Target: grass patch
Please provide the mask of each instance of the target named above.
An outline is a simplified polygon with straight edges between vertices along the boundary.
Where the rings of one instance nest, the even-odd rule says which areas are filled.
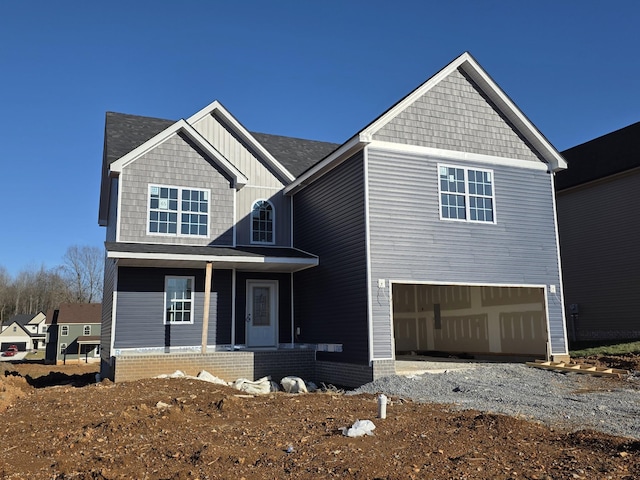
[[[28,352],[24,358],[26,360],[44,360],[45,356],[45,351],[43,350],[38,350],[35,352]]]
[[[640,354],[640,341],[628,341],[630,342],[616,343],[604,343],[584,342],[581,344],[577,341],[570,351],[570,357],[577,357],[596,356],[605,355],[617,355]]]

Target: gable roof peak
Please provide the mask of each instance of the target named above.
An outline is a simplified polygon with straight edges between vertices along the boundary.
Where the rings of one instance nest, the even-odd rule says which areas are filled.
[[[382,128],[426,93],[456,70],[462,70],[493,103],[501,114],[505,116],[523,137],[537,150],[548,165],[550,170],[555,172],[567,168],[567,164],[560,154],[480,65],[470,53],[465,51],[442,69],[399,101],[360,132],[360,138],[366,141],[371,139]]]

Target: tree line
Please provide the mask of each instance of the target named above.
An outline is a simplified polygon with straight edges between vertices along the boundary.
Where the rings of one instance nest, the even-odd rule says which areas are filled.
[[[41,311],[45,313],[49,310],[56,308],[62,303],[93,303],[102,301],[102,289],[104,257],[102,248],[87,246],[70,246],[64,255],[62,265],[51,268],[28,268],[21,271],[13,278],[4,267],[0,265],[0,324],[17,314],[35,314]]]

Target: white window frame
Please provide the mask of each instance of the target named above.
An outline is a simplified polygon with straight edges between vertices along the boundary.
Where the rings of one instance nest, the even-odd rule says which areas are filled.
[[[147,234],[153,236],[187,237],[204,238],[208,238],[210,234],[211,216],[211,193],[209,189],[193,187],[184,187],[172,185],[163,185],[155,184],[148,184],[147,195],[146,230]],[[154,188],[165,188],[177,190],[177,208],[175,211],[166,209],[166,212],[175,212],[177,217],[176,222],[176,233],[164,232],[152,232],[150,227],[152,210],[151,205],[151,196]],[[182,193],[185,191],[195,191],[204,193],[207,204],[207,208],[206,212],[198,212],[198,214],[206,214],[207,218],[206,227],[206,234],[181,233],[183,223],[182,218],[183,214],[193,214],[193,211],[182,211]],[[165,210],[165,209],[153,209],[154,211]]]
[[[250,215],[250,244],[274,245],[276,240],[276,213],[275,208],[272,202],[266,199],[256,199],[252,204]],[[271,207],[271,223],[272,229],[271,233],[272,239],[271,241],[264,241],[254,240],[254,229],[253,216],[254,208],[259,202],[263,202],[267,204]]]
[[[84,325],[83,330],[83,335],[86,336],[90,336],[91,334],[91,325]],[[87,332],[88,329],[88,334]]]
[[[67,325],[61,325],[61,336],[68,336],[69,334],[69,326]]]
[[[195,304],[194,300],[195,292],[195,276],[177,276],[169,275],[165,277],[164,298],[163,320],[165,325],[186,325],[194,323],[194,308]],[[167,298],[168,284],[171,279],[191,280],[191,298],[187,300],[185,299],[180,299],[181,301],[190,303],[190,321],[182,321],[168,320],[170,305]],[[180,311],[184,312],[184,309]]]
[[[66,354],[67,343],[61,343],[60,346],[60,354]]]
[[[497,217],[495,195],[495,178],[493,170],[484,168],[472,167],[450,164],[438,163],[437,168],[438,200],[439,215],[441,220],[448,221],[473,223],[482,224],[497,224]],[[441,186],[440,177],[442,168],[462,169],[464,173],[464,186],[465,190],[463,193],[449,192],[443,192]],[[463,196],[465,204],[465,218],[451,218],[443,216],[442,209],[442,193]],[[469,189],[469,171],[470,171],[488,173],[490,177],[491,187],[491,195],[470,194]],[[470,197],[490,199],[492,206],[492,221],[482,220],[471,220],[471,214]]]

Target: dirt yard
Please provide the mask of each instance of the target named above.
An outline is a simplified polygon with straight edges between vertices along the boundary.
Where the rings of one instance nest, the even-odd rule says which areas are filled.
[[[95,367],[69,366],[63,367],[4,363],[0,381],[0,479],[249,479],[320,478],[384,479],[640,479],[640,442],[589,431],[569,433],[516,418],[470,411],[454,411],[443,405],[412,403],[393,398],[385,420],[377,419],[376,396],[345,396],[335,392],[300,395],[277,393],[257,397],[243,396],[239,392],[226,387],[188,379],[154,379],[114,385],[106,380],[94,385]],[[349,427],[358,419],[371,419],[376,426],[373,436],[350,438],[343,436],[339,427]],[[639,358],[635,358],[635,369],[639,369]]]

